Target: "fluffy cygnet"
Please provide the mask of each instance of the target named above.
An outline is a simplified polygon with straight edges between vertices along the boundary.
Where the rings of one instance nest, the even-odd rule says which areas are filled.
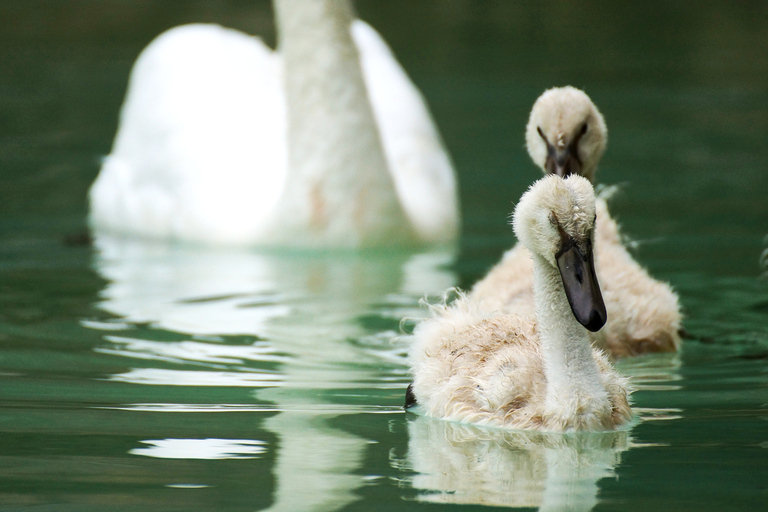
[[[598,331],[606,322],[606,309],[595,272],[592,251],[595,217],[595,198],[590,182],[577,174],[563,179],[550,175],[535,183],[521,198],[514,212],[514,231],[532,257],[532,283],[535,312],[488,312],[471,296],[462,296],[450,305],[434,307],[434,316],[415,327],[410,353],[414,380],[408,392],[408,400],[417,402],[429,416],[512,428],[548,431],[612,430],[628,422],[631,417],[626,380],[613,370],[606,355],[591,346],[589,331]]]

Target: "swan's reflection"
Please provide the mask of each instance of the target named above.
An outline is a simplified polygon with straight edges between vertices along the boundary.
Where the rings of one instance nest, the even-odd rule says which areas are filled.
[[[256,458],[266,451],[263,441],[253,440],[212,439],[168,439],[143,441],[144,447],[132,449],[129,453],[157,458],[186,459],[194,458],[203,459],[235,459]]]
[[[360,412],[359,403],[344,403],[352,389],[367,388],[405,387],[404,351],[388,342],[393,332],[380,333],[397,326],[400,318],[422,316],[418,301],[426,293],[438,293],[454,285],[454,275],[447,268],[453,257],[450,252],[416,253],[292,253],[232,251],[196,249],[99,236],[97,243],[96,269],[107,281],[99,307],[121,318],[114,322],[83,322],[88,326],[108,331],[103,338],[109,343],[97,351],[143,360],[137,368],[112,376],[113,380],[141,384],[198,386],[217,385],[253,387],[257,402],[270,401],[279,413],[268,418],[263,425],[278,436],[274,471],[277,482],[272,510],[334,510],[356,499],[353,492],[363,481],[356,473],[368,441],[331,426],[328,421],[346,412]],[[163,404],[128,404],[125,409],[164,408]],[[168,340],[168,333],[191,335],[193,339]],[[241,408],[248,404],[207,404],[213,407]],[[381,327],[371,329],[365,322],[373,316]],[[170,404],[170,410],[186,410],[186,404]]]
[[[589,511],[598,503],[598,480],[613,475],[614,468],[619,464],[621,452],[629,448],[630,438],[627,431],[596,433],[552,434],[491,429],[414,415],[408,422],[409,437],[408,464],[415,473],[411,484],[419,491],[419,501],[487,505],[513,507],[537,507],[542,511]]]
[[[537,507],[542,511],[589,511],[598,504],[598,480],[613,475],[623,451],[644,445],[633,443],[629,431],[559,434],[502,430],[445,421],[422,416],[409,415],[409,445],[406,465],[416,473],[412,479],[412,486],[419,491],[418,499],[422,501],[474,504],[514,507]],[[676,391],[680,389],[681,353],[655,354],[620,360],[617,368],[631,378],[632,387],[637,391],[650,392]],[[633,407],[641,422],[678,420],[684,411],[675,408]]]

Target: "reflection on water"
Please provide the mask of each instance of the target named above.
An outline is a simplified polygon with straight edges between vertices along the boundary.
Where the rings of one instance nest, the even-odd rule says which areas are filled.
[[[409,436],[406,460],[392,459],[393,466],[415,472],[409,482],[418,492],[416,500],[427,502],[537,508],[542,511],[590,511],[598,504],[599,480],[616,475],[624,452],[643,447],[662,447],[665,443],[634,443],[628,430],[596,433],[585,432],[564,434],[504,430],[446,421],[419,415],[409,415],[408,428]],[[680,389],[681,354],[658,354],[622,360],[619,365],[620,370],[631,377],[632,387],[638,391],[667,391]],[[635,408],[640,423],[662,420],[677,420],[684,417],[680,408]]]
[[[278,386],[281,382],[281,374],[266,374],[258,372],[248,372],[242,371],[230,372],[208,371],[172,370],[149,368],[133,369],[125,373],[113,375],[109,380],[137,384],[173,386],[223,386],[232,387],[236,386],[253,388]],[[131,355],[125,351],[120,355]]]
[[[99,236],[96,268],[108,282],[98,307],[119,317],[115,322],[84,321],[83,326],[105,330],[105,345],[96,348],[96,352],[134,359],[136,367],[109,377],[111,381],[146,385],[252,387],[255,404],[126,404],[119,408],[127,411],[202,412],[276,411],[261,425],[277,437],[277,447],[269,447],[260,441],[225,439],[172,439],[141,441],[148,446],[132,448],[131,454],[165,458],[244,458],[275,448],[273,510],[335,510],[356,499],[352,492],[364,482],[354,472],[360,465],[368,441],[331,424],[336,417],[359,412],[401,414],[401,408],[364,406],[352,403],[360,389],[405,389],[404,350],[392,342],[400,318],[421,316],[418,301],[426,293],[438,293],[454,284],[454,277],[448,266],[454,256],[449,252],[415,253],[404,252],[303,254],[189,249]],[[366,324],[375,320],[374,330]]]
[[[680,352],[660,354],[650,354],[639,357],[627,358],[617,361],[616,366],[623,374],[630,377],[632,388],[637,391],[652,391],[677,390],[681,389],[680,383],[682,379],[680,372],[682,365],[682,356]]]
[[[265,427],[280,437],[280,452],[273,471],[277,479],[273,506],[267,510],[289,512],[301,510],[326,511],[336,510],[356,499],[353,493],[362,483],[362,479],[356,473],[361,464],[367,440],[335,427],[329,422],[338,415],[309,414],[286,411],[266,420]],[[285,395],[282,400],[291,400]]]
[[[130,69],[139,51],[162,30],[187,22],[213,21],[257,34],[273,34],[270,0],[121,1],[57,2],[0,2],[0,93],[0,229],[2,233],[0,276],[0,508],[80,512],[84,510],[245,511],[307,503],[297,509],[393,510],[438,509],[411,498],[431,492],[398,485],[407,474],[390,465],[390,450],[407,460],[407,416],[396,413],[407,378],[400,344],[389,342],[401,316],[418,316],[417,298],[455,283],[428,255],[393,255],[391,264],[291,255],[222,254],[99,242],[98,276],[90,269],[91,249],[61,245],[61,237],[85,228],[85,196],[112,141]],[[622,4],[605,0],[528,2],[458,0],[356,0],[358,13],[380,31],[427,98],[459,172],[465,226],[457,269],[462,286],[471,286],[513,241],[506,219],[514,201],[538,175],[523,147],[522,133],[532,102],[545,88],[568,83],[582,87],[598,102],[611,128],[611,140],[598,181],[624,184],[614,210],[626,233],[641,241],[635,256],[656,276],[674,284],[686,311],[686,329],[702,339],[686,341],[674,371],[663,360],[622,361],[618,369],[633,376],[641,421],[631,432],[634,442],[612,470],[619,478],[600,478],[597,510],[738,512],[765,509],[768,447],[766,376],[768,357],[768,279],[758,280],[768,224],[768,144],[765,35],[768,31],[764,0],[698,3],[694,11],[674,2]],[[169,459],[128,454],[159,440],[265,441],[258,459]],[[328,471],[339,471],[324,495],[316,490]],[[299,429],[318,438],[313,446],[302,446]],[[290,487],[291,469],[308,485]],[[302,469],[296,469],[301,450],[308,450]],[[186,455],[209,453],[200,445]]]
[[[412,486],[420,491],[416,499],[428,502],[475,504],[512,507],[535,507],[542,511],[589,511],[598,503],[598,480],[614,475],[614,470],[620,462],[620,454],[630,447],[631,439],[628,432],[558,434],[501,430],[444,421],[418,416],[408,422],[409,440],[407,464],[417,474],[412,477]]]
[[[246,361],[284,362],[287,357],[276,354],[271,344],[257,342],[248,346],[237,347],[196,341],[166,342],[159,342],[114,336],[105,336],[104,339],[115,344],[115,348],[97,348],[98,352],[117,355],[126,355],[140,358],[192,363],[197,362],[205,363],[210,366],[218,363],[225,364],[242,364]]]
[[[158,458],[181,459],[248,459],[257,458],[266,451],[265,442],[257,440],[211,439],[165,439],[161,440],[147,440],[141,442],[148,446],[129,450],[131,454]]]
[[[338,328],[339,321],[368,313],[372,304],[392,302],[394,308],[403,300],[411,304],[412,295],[439,292],[453,285],[455,279],[448,267],[453,258],[452,252],[306,253],[257,252],[190,248],[101,236],[96,241],[98,252],[96,270],[110,282],[103,292],[100,307],[133,323],[150,323],[154,327],[176,332],[203,335],[229,335],[280,336],[277,318],[290,316],[291,338],[295,338],[296,319],[314,317],[311,330],[303,332],[312,336],[329,335],[328,323]]]
[[[619,360],[616,366],[619,371],[630,378],[632,389],[636,392],[661,392],[680,391],[682,388],[681,381],[682,354],[680,352],[663,354],[652,354]],[[654,421],[675,420],[683,418],[682,409],[673,407],[642,407],[634,406],[633,410],[643,422]]]
[[[256,457],[270,450],[276,454],[272,469],[276,479],[271,510],[336,510],[354,501],[364,478],[355,473],[361,466],[369,441],[338,425],[337,418],[360,413],[401,414],[401,408],[356,403],[363,390],[403,390],[407,381],[403,347],[395,340],[399,318],[424,315],[417,302],[426,292],[439,293],[455,284],[449,268],[451,253],[321,254],[202,250],[102,237],[97,240],[96,268],[108,281],[98,307],[120,317],[114,320],[82,321],[82,325],[105,332],[97,352],[134,361],[131,368],[107,377],[114,382],[160,386],[252,388],[253,403],[134,403],[109,407],[126,411],[172,413],[267,413],[259,426],[277,437],[275,447],[261,441],[236,439],[159,439],[143,441],[129,453],[158,458],[220,459]],[[485,429],[421,417],[408,421],[409,443],[406,466],[416,473],[411,481],[420,501],[484,504],[566,510],[590,510],[597,502],[599,480],[613,474],[622,453],[631,446],[628,432],[569,435],[513,432]],[[621,368],[641,391],[676,390],[679,386],[680,354],[625,359]],[[637,410],[644,421],[681,418],[679,410],[646,408]]]

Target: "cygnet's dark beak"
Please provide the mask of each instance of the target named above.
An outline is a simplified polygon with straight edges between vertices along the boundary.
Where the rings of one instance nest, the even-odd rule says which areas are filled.
[[[582,163],[578,153],[578,146],[581,138],[586,132],[588,125],[584,124],[582,129],[573,139],[568,146],[564,147],[560,146],[556,146],[548,140],[541,128],[537,126],[537,130],[547,147],[547,156],[545,162],[545,169],[548,174],[555,174],[563,178],[573,174],[582,175]]]
[[[569,235],[561,231],[562,247],[556,256],[556,259],[566,294],[572,311],[577,321],[590,331],[596,332],[607,322],[607,313],[595,271],[595,267],[591,245],[587,247],[586,253],[582,251]]]
[[[545,163],[545,168],[548,174],[555,174],[563,178],[572,174],[576,174],[580,175],[582,170],[582,165],[577,156],[574,155],[570,147],[568,147],[561,151],[555,150],[552,146],[548,146],[549,151]]]

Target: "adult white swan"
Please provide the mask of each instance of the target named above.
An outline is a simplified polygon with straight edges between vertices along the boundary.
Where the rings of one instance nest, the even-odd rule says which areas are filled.
[[[442,245],[455,241],[460,227],[454,171],[423,99],[380,36],[364,22],[355,19],[349,0],[274,0],[279,52],[273,52],[257,38],[215,25],[191,25],[174,28],[156,38],[141,54],[133,69],[114,145],[90,191],[90,222],[95,231],[216,245],[267,245],[315,247],[354,247],[421,244]]]

